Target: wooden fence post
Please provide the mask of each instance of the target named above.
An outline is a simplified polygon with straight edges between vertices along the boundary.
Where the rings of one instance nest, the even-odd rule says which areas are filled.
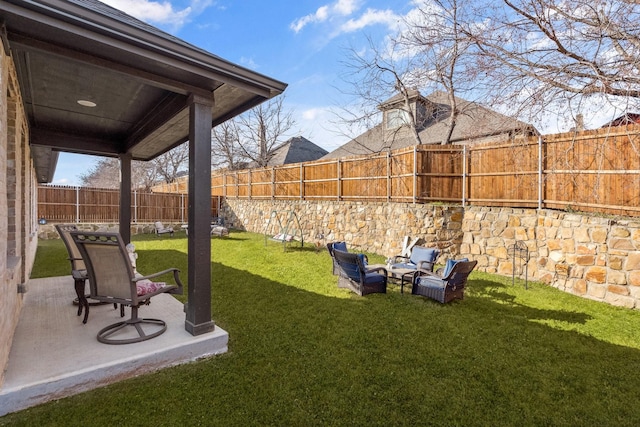
[[[186,222],[184,220],[185,203],[184,202],[184,193],[181,193],[180,202],[181,221],[182,223]]]
[[[272,180],[271,191],[271,199],[274,200],[275,200],[276,187],[275,178],[275,166],[272,166],[272,171],[271,176]]]
[[[342,188],[341,169],[341,164],[340,159],[337,159],[337,199],[339,202],[342,198]]]
[[[77,186],[75,187],[76,191],[76,223],[80,223],[79,212],[79,191],[80,187]]]
[[[542,148],[543,140],[541,135],[538,138],[538,210],[542,210],[543,196],[543,165],[542,152]]]
[[[304,174],[303,163],[300,163],[300,199],[303,200],[304,200],[304,193],[305,195],[304,188]]]
[[[392,194],[391,179],[391,154],[388,150],[387,153],[387,202],[390,202]]]
[[[417,177],[418,173],[417,166],[417,145],[415,145],[413,151],[413,204],[415,205],[417,202]]]
[[[462,168],[463,172],[462,181],[462,204],[463,210],[466,206],[466,202],[467,194],[466,196],[467,186],[467,147],[465,144],[463,147],[462,163],[463,161]]]

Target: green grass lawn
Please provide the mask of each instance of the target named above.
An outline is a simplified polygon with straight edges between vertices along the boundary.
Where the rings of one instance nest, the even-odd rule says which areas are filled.
[[[230,238],[212,240],[212,310],[215,323],[229,332],[229,353],[149,374],[0,418],[0,425],[112,426],[117,425],[154,426],[192,425],[213,426],[404,426],[431,425],[456,426],[640,426],[640,313],[576,297],[537,283],[511,285],[511,278],[473,272],[464,301],[444,305],[405,293],[401,296],[398,286],[391,285],[387,293],[359,297],[337,287],[328,252],[296,247],[284,252],[281,244],[270,241],[266,247],[263,235],[232,231]],[[172,266],[180,267],[186,282],[187,244],[185,237],[163,238],[135,235],[139,271],[149,272]],[[40,241],[33,278],[69,274],[66,252],[60,241]],[[370,262],[383,262],[383,258],[369,253]]]

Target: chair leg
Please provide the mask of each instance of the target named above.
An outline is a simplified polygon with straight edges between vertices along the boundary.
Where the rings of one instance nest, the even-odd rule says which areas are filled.
[[[85,312],[83,320],[83,324],[87,323],[89,312],[89,303],[86,297],[85,292],[85,279],[75,279],[75,290],[78,300],[78,310],[77,315],[80,316],[84,307]]]
[[[138,307],[134,305],[131,309],[131,318],[125,321],[118,322],[108,326],[99,331],[97,337],[99,342],[107,344],[128,344],[147,340],[158,336],[165,332],[167,328],[166,323],[160,319],[142,318],[138,318]],[[138,336],[132,337],[126,334],[124,338],[112,338],[111,336],[120,332],[124,332],[129,327],[133,327]],[[154,332],[148,333],[143,329],[142,325],[151,325],[155,326]]]

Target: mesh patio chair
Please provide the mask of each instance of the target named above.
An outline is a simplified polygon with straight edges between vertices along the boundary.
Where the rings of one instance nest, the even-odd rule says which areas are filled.
[[[77,315],[80,316],[84,308],[85,314],[82,322],[86,324],[89,312],[89,303],[85,293],[86,281],[88,277],[86,267],[79,250],[72,238],[70,232],[78,230],[76,224],[56,224],[55,227],[62,240],[66,247],[71,265],[71,271],[74,281],[75,291],[77,296],[78,310]]]
[[[110,344],[127,344],[147,340],[158,336],[166,331],[166,323],[160,319],[142,318],[138,317],[138,310],[141,305],[149,303],[151,298],[162,293],[182,294],[182,284],[179,277],[179,269],[171,268],[152,274],[144,276],[136,276],[130,261],[129,256],[121,237],[118,233],[107,233],[74,231],[70,233],[85,261],[87,269],[91,298],[101,301],[130,306],[132,311],[129,319],[112,324],[100,330],[97,336],[99,342]],[[163,282],[153,282],[149,280],[169,273],[173,274],[175,285],[169,285]]]
[[[444,269],[440,269],[436,272],[419,271],[413,281],[412,294],[417,295],[421,295],[438,301],[443,304],[458,299],[463,299],[468,276],[476,266],[477,261],[470,261],[466,260],[449,260]]]
[[[339,250],[334,250],[334,258],[339,268],[338,279],[338,288],[347,288],[361,296],[373,293],[386,293],[387,283],[387,272],[384,267],[372,268],[367,268],[363,254],[350,253]]]

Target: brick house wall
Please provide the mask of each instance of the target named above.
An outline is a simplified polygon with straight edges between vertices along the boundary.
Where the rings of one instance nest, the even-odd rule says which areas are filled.
[[[28,126],[13,61],[14,60],[0,47],[0,344],[0,385],[2,385],[14,333],[22,306],[24,294],[37,249],[37,182],[29,145]]]

